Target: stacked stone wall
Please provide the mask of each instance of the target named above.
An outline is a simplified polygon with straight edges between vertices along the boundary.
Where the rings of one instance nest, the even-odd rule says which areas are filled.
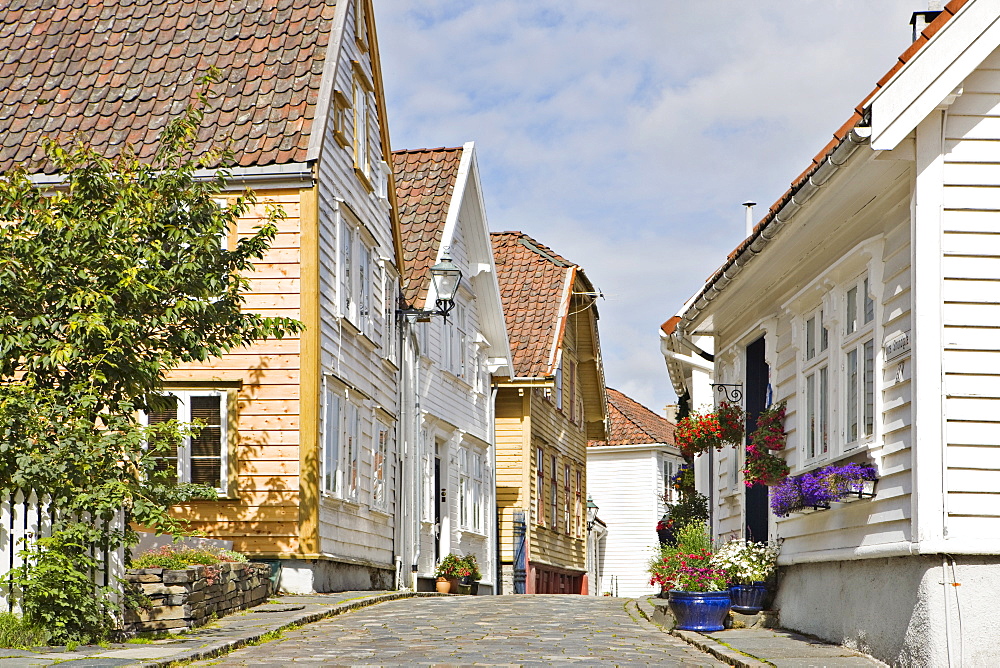
[[[140,596],[140,604],[144,608],[126,612],[126,631],[133,632],[173,631],[192,628],[203,625],[213,617],[219,617],[266,602],[271,592],[269,576],[270,568],[267,564],[222,563],[212,566],[191,566],[182,570],[154,568],[127,570],[125,579]]]

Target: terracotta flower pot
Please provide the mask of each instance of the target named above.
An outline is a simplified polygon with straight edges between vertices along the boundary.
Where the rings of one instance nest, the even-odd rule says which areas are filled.
[[[436,583],[436,592],[446,594],[451,593],[452,589],[452,582],[447,578],[442,576],[437,578]]]

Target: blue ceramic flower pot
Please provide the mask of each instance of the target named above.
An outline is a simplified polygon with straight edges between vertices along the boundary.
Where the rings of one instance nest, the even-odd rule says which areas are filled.
[[[675,619],[677,629],[696,631],[718,631],[724,629],[724,622],[730,608],[731,602],[729,591],[708,592],[691,592],[670,590],[668,602],[669,608]]]
[[[767,594],[767,585],[759,581],[748,585],[733,585],[730,590],[733,611],[745,614],[755,614],[763,609],[764,600]]]

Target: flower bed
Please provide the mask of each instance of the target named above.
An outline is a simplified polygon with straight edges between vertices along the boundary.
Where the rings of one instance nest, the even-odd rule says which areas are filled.
[[[131,632],[148,632],[192,628],[203,625],[214,615],[219,617],[266,602],[270,594],[270,568],[267,564],[222,562],[214,565],[194,565],[181,569],[147,568],[126,570],[125,580],[149,603],[141,609],[126,611],[126,631]]]

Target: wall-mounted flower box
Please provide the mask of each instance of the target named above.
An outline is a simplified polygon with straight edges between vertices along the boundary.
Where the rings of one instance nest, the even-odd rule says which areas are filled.
[[[811,514],[825,510],[829,510],[831,506],[827,504],[818,505],[806,506],[795,509],[788,511],[797,514]]]
[[[792,513],[815,512],[820,509],[829,509],[832,502],[840,502],[844,503],[874,497],[878,478],[875,466],[864,464],[848,463],[839,465],[831,465],[797,476],[789,477],[772,489],[770,496],[770,506],[776,516],[785,517]]]

